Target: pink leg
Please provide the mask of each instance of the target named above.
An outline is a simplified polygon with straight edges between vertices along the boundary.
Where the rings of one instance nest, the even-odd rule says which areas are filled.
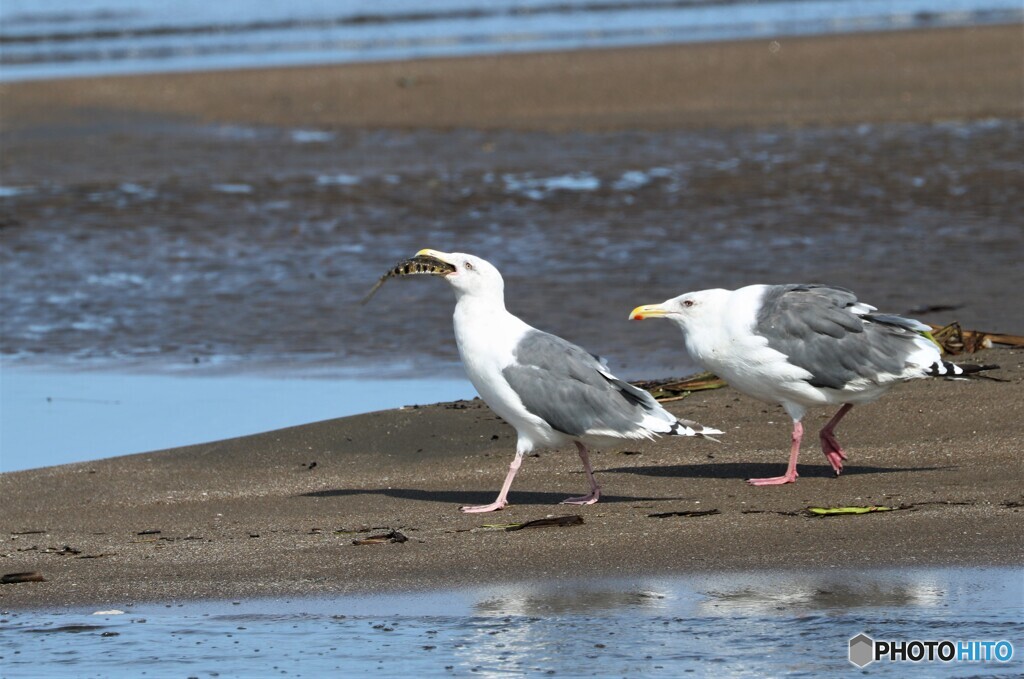
[[[516,456],[511,464],[507,475],[501,490],[495,502],[487,505],[475,506],[465,506],[459,508],[463,513],[483,513],[495,511],[503,509],[508,504],[506,499],[513,480],[521,464],[523,453],[517,450]]]
[[[579,497],[570,497],[560,503],[567,504],[588,505],[596,503],[599,499],[600,495],[600,488],[595,479],[589,460],[587,448],[581,443],[577,441],[576,445],[590,484],[591,491],[588,495]]]
[[[839,410],[820,432],[822,450],[834,470],[836,475],[840,475],[843,469],[843,460],[848,459],[846,455],[839,444],[833,432],[834,429],[842,418],[851,410],[854,404],[844,404]]]
[[[802,423],[798,420],[794,420],[791,449],[789,461],[786,473],[782,476],[756,479],[748,479],[748,483],[755,486],[772,485],[780,485],[795,482],[798,476],[796,468],[797,464],[803,432]]]

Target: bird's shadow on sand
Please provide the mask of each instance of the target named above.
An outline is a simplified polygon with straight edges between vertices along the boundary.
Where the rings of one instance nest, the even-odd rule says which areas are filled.
[[[786,467],[785,463],[704,463],[696,464],[611,468],[598,470],[603,473],[622,473],[662,477],[736,479],[772,477],[784,474]],[[930,467],[880,467],[846,464],[841,476],[853,476],[865,474],[884,474],[888,473],[936,471],[954,469],[956,466]],[[832,478],[836,476],[829,465],[808,465],[800,464],[798,468],[800,478],[813,478],[817,477]]]
[[[463,505],[482,505],[494,501],[498,491],[444,491],[398,488],[367,488],[328,489],[303,493],[299,497],[329,498],[378,495],[399,499],[449,503]],[[513,489],[509,496],[510,503],[520,505],[532,504],[545,505],[557,505],[573,494],[570,492],[560,493],[529,491],[518,492]],[[600,503],[622,503],[660,501],[676,501],[693,499],[684,497],[646,497],[607,495],[601,494]],[[568,509],[577,505],[563,505]],[[585,489],[581,489],[577,495],[582,494]]]

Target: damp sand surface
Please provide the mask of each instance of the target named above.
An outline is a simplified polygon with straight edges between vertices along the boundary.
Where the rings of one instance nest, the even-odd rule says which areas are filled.
[[[743,397],[730,389],[700,392],[668,405],[673,412],[723,428],[722,443],[678,437],[594,452],[591,459],[603,489],[600,503],[582,508],[557,504],[586,487],[585,475],[572,451],[543,451],[525,458],[510,495],[511,507],[491,515],[463,515],[458,506],[492,501],[515,450],[514,431],[477,400],[378,412],[207,444],[0,475],[3,572],[39,572],[46,580],[0,586],[0,605],[9,608],[84,605],[121,606],[128,602],[265,596],[328,595],[491,584],[528,579],[570,582],[583,578],[773,569],[1020,565],[1022,534],[1020,431],[1024,361],[1019,350],[990,350],[972,359],[1001,364],[997,380],[917,381],[892,391],[882,402],[853,409],[838,433],[850,457],[845,473],[836,479],[809,436],[796,484],[755,489],[743,479],[779,474],[787,457],[790,423],[781,409]],[[807,516],[807,507],[885,506],[893,511],[824,518]],[[506,525],[563,515],[582,517],[569,525],[506,531]],[[394,532],[408,540],[359,545],[353,541]],[[832,413],[818,409],[805,420],[809,431],[821,427]]]

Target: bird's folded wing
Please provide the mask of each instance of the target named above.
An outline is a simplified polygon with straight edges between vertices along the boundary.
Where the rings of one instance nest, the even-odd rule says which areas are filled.
[[[503,369],[503,375],[529,412],[543,419],[554,429],[572,436],[598,434],[628,437],[650,437],[640,423],[654,412],[664,412],[649,394],[615,378],[595,357],[579,347],[558,337],[539,331],[530,331],[514,350],[515,361]]]
[[[767,288],[756,318],[754,332],[766,338],[770,347],[787,356],[789,362],[807,371],[812,376],[807,380],[812,386],[840,389],[855,381],[884,382],[899,378],[905,371],[907,357],[920,349],[917,322],[902,317],[871,313],[875,308],[858,302],[852,292],[841,288],[813,285],[780,285]]]

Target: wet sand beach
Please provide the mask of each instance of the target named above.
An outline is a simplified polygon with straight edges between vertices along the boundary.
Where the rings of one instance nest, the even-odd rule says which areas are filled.
[[[33,187],[3,200],[8,350],[39,361],[70,354],[119,361],[174,359],[200,363],[217,354],[255,355],[274,343],[323,357],[322,338],[346,337],[329,360],[382,365],[381,358],[453,370],[449,292],[430,285],[403,285],[389,303],[424,314],[414,329],[399,315],[342,315],[397,256],[458,241],[496,253],[518,296],[509,306],[534,323],[608,355],[629,376],[674,375],[682,364],[676,330],[626,325],[627,309],[693,288],[782,278],[842,283],[889,312],[937,302],[955,309],[914,314],[936,323],[957,319],[990,332],[1021,332],[1020,215],[1024,35],[1020,25],[747,42],[308,68],[0,84],[4,185]],[[676,439],[601,451],[592,458],[605,496],[583,509],[555,504],[587,485],[571,451],[544,452],[525,460],[504,512],[463,516],[457,506],[493,500],[514,451],[514,432],[478,401],[380,412],[198,446],[0,475],[0,567],[4,573],[39,571],[47,581],[0,586],[4,608],[401,590],[517,580],[779,568],[1021,564],[1024,352],[1000,348],[962,359],[1003,365],[995,380],[914,382],[847,416],[837,434],[850,454],[847,473],[836,480],[808,435],[796,485],[751,489],[742,480],[782,472],[790,425],[782,411],[725,389],[694,394],[669,409],[728,432],[721,443]],[[514,172],[516,180],[575,171],[589,167],[602,182],[592,193],[554,192],[531,184],[512,197],[485,181],[488,172]],[[536,265],[551,251],[570,252],[573,275],[557,293],[580,302],[574,313],[550,314],[553,274]],[[677,278],[660,277],[645,265],[674,241],[695,252]],[[904,506],[900,511],[823,519],[801,515],[806,506]],[[287,146],[275,136],[277,127],[336,131],[332,141]],[[577,513],[583,525],[511,531],[485,527]],[[768,174],[731,159],[752,148],[785,156]],[[648,188],[607,189],[631,166],[650,167]],[[356,546],[353,539],[397,529],[408,542]],[[234,270],[270,252],[276,278]],[[714,167],[672,168],[670,157],[713,156]],[[198,271],[194,288],[171,286],[191,267]],[[328,178],[329,197],[306,185],[318,174]],[[817,410],[804,422],[814,431],[832,414]],[[373,179],[345,179],[356,166],[373,168]],[[337,213],[366,232],[332,226]],[[299,245],[333,257],[312,263]],[[131,312],[103,312],[137,296]],[[707,516],[650,515],[716,509]],[[670,224],[695,221],[681,236]],[[608,297],[582,294],[601,284]],[[69,308],[82,318],[65,328]],[[583,227],[559,231],[572,218]]]
[[[493,500],[514,451],[514,432],[477,400],[380,412],[187,448],[7,474],[0,477],[3,572],[37,571],[47,580],[0,587],[0,605],[12,608],[239,597],[397,591],[528,580],[675,574],[727,570],[925,566],[1020,565],[1023,538],[1020,447],[1024,405],[1024,351],[991,350],[972,358],[1002,364],[998,381],[919,381],[895,390],[879,403],[854,409],[838,432],[850,457],[845,475],[835,479],[810,435],[805,442],[798,482],[782,487],[750,488],[744,478],[779,473],[784,467],[790,425],[782,411],[724,389],[696,394],[670,405],[673,411],[726,430],[721,443],[676,438],[594,453],[593,462],[604,495],[598,504],[580,508],[555,504],[585,489],[586,480],[572,451],[545,452],[526,458],[504,511],[486,515],[462,515],[457,507]],[[870,515],[814,518],[802,514],[806,507],[871,506],[903,507]],[[505,531],[488,525],[518,523],[553,516],[580,515],[582,525]],[[354,545],[353,541],[396,530],[409,539],[402,543]],[[819,409],[805,420],[809,431],[821,427],[830,413]],[[686,517],[671,513],[709,510],[711,515]]]
[[[1024,84],[1021,79],[1024,39],[1020,25],[1008,25],[700,44],[507,55],[335,66],[208,72],[0,84],[4,128],[123,118],[144,114],[227,123],[371,128],[455,128],[566,131],[648,130],[736,126],[821,125],[1018,117],[1024,112]]]

